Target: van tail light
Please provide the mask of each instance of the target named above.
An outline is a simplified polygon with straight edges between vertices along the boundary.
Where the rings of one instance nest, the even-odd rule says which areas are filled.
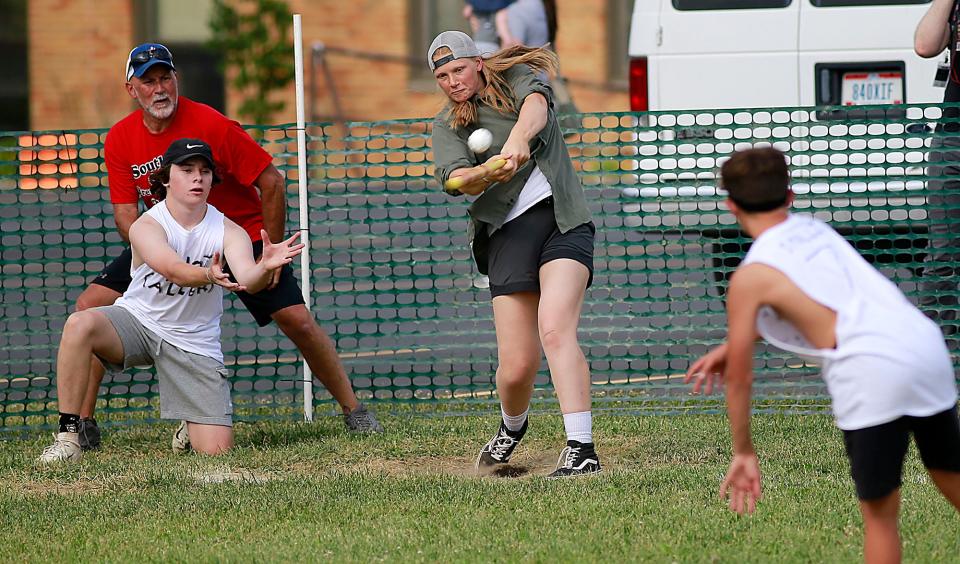
[[[629,68],[629,85],[630,107],[631,111],[645,111],[649,110],[648,83],[648,62],[647,57],[636,57],[630,59]]]

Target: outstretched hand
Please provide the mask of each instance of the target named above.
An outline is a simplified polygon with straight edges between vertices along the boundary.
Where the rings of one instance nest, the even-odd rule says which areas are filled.
[[[705,384],[704,394],[712,394],[715,380],[718,388],[723,386],[723,373],[726,367],[727,345],[725,342],[701,357],[689,367],[683,383],[694,381],[692,393],[700,393]]]
[[[294,235],[287,239],[278,243],[272,243],[266,231],[261,229],[263,247],[263,251],[261,257],[261,263],[264,268],[269,271],[277,270],[292,262],[293,258],[299,255],[304,247],[304,244],[295,242],[300,236],[300,232],[295,233]]]
[[[729,498],[729,508],[738,514],[753,513],[757,502],[762,497],[761,486],[761,474],[757,455],[752,452],[748,454],[735,454],[725,477],[721,485],[719,494],[721,498]]]
[[[213,256],[207,270],[207,279],[214,284],[220,286],[229,291],[236,292],[245,291],[246,287],[230,279],[230,275],[223,270],[223,266],[221,254],[218,250]]]

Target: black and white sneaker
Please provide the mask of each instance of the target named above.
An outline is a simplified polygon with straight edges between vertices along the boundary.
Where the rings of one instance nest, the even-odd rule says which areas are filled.
[[[593,443],[582,443],[572,440],[567,440],[567,446],[561,451],[556,470],[546,477],[551,478],[557,478],[598,473],[601,472],[601,466]]]
[[[508,430],[501,420],[501,424],[496,435],[487,443],[481,449],[476,462],[476,470],[481,473],[485,473],[490,471],[496,466],[508,463],[513,452],[523,437],[528,427],[528,421],[525,422],[521,429],[515,432]]]

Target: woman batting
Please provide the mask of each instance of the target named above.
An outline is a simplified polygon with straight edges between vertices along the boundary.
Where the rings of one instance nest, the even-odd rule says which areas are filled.
[[[449,103],[434,119],[433,142],[436,176],[448,193],[477,196],[470,207],[472,248],[479,271],[489,275],[498,348],[497,388],[501,404],[502,422],[496,434],[479,452],[477,470],[487,473],[508,462],[527,429],[527,414],[543,349],[563,413],[567,442],[551,478],[600,472],[601,466],[593,443],[589,367],[577,339],[577,328],[585,292],[592,279],[595,228],[553,110],[551,90],[541,76],[556,69],[556,56],[550,51],[519,46],[506,49],[484,59],[473,41],[462,32],[448,31],[436,36],[427,53],[427,62]],[[488,150],[475,155],[466,144],[472,130],[487,128],[494,138]]]

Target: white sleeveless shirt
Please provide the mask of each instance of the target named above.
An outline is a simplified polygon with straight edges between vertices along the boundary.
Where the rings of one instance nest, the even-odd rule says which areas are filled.
[[[921,417],[931,415],[952,407],[957,402],[957,388],[951,360],[939,327],[909,302],[896,285],[871,266],[845,239],[825,223],[811,216],[791,214],[786,221],[763,232],[752,245],[742,264],[761,263],[779,270],[812,299],[835,311],[837,315],[836,349],[816,349],[789,323],[768,306],[762,307],[757,318],[757,331],[773,345],[803,357],[816,359],[823,364],[823,376],[831,396],[836,423],[841,429],[850,430],[882,424],[906,415]]]
[[[535,166],[519,195],[516,202],[509,212],[504,221],[504,224],[518,217],[541,201],[552,195],[552,189],[548,180],[542,172],[539,166]]]
[[[223,311],[223,288],[214,284],[191,288],[180,287],[153,270],[148,264],[144,263],[138,266],[131,265],[132,283],[115,304],[128,310],[146,327],[177,348],[223,361],[220,339],[220,321]],[[207,267],[216,251],[222,254],[224,242],[224,215],[208,203],[206,213],[202,221],[188,231],[174,219],[167,208],[165,200],[144,213],[159,223],[165,231],[169,245],[188,264]]]

